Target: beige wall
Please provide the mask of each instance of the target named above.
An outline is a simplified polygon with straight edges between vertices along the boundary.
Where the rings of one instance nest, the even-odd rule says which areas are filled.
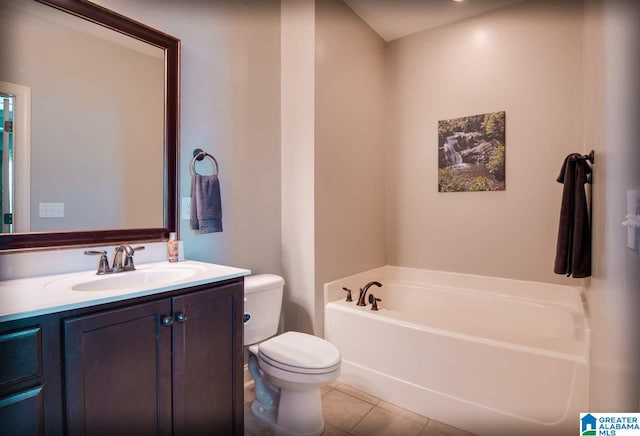
[[[528,2],[392,42],[388,52],[390,134],[387,159],[391,164],[387,185],[387,257],[390,264],[509,277],[539,281],[581,284],[552,273],[561,186],[554,181],[566,153],[596,151],[593,192],[593,277],[586,281],[592,328],[591,411],[631,411],[640,409],[639,347],[637,338],[640,327],[640,256],[626,248],[626,230],[620,225],[626,213],[625,189],[640,185],[640,153],[638,123],[639,110],[638,97],[640,7],[632,1],[590,1],[583,2]],[[436,130],[437,120],[497,110],[506,110],[507,188],[505,192],[437,194]]]
[[[286,283],[283,309],[285,330],[294,330],[313,333],[315,304],[314,289],[315,265],[314,210],[314,185],[315,181],[314,162],[314,52],[315,0],[283,0],[281,6],[281,87],[282,171],[281,175],[282,187],[282,268]]]
[[[384,64],[385,48],[383,40],[374,32],[348,7],[338,0],[317,1],[283,0],[282,6],[282,259],[285,278],[285,328],[322,334],[324,313],[322,287],[325,282],[384,264]]]
[[[640,366],[638,336],[640,329],[640,256],[626,247],[626,229],[620,225],[626,213],[625,189],[640,186],[640,153],[638,120],[640,113],[638,76],[640,71],[640,7],[636,2],[624,0],[587,0],[585,10],[584,93],[586,146],[595,148],[597,161],[594,167],[593,214],[594,231],[593,250],[593,273],[587,293],[592,325],[592,345],[591,410],[605,412],[640,411]]]
[[[542,0],[526,2],[391,42],[388,47],[389,100],[388,115],[390,128],[387,147],[386,219],[387,263],[396,265],[566,284],[569,279],[553,274],[553,268],[562,186],[555,182],[565,155],[583,150],[582,79],[582,2]],[[480,193],[437,193],[437,121],[447,119],[502,110],[506,112],[506,190]]]
[[[315,195],[316,333],[323,334],[323,284],[332,280],[383,265],[385,261],[384,213],[385,195],[384,189],[385,173],[384,150],[385,42],[346,5],[338,0],[316,1],[315,44]]]
[[[30,231],[74,230],[147,227],[162,227],[163,197],[162,187],[163,163],[163,137],[164,63],[162,57],[154,57],[121,44],[92,35],[59,18],[63,13],[41,4],[21,2],[11,5],[1,4],[0,22],[3,60],[0,64],[0,80],[31,87],[31,128]],[[40,202],[64,203],[65,218],[39,218]]]
[[[219,161],[224,233],[198,235],[189,229],[189,221],[181,220],[180,228],[187,258],[248,268],[255,273],[281,273],[280,242],[281,226],[280,197],[280,4],[278,0],[242,1],[231,0],[178,2],[166,0],[99,0],[100,4],[181,39],[182,44],[181,75],[181,142],[180,185],[181,195],[190,197],[190,178],[189,169],[193,148],[201,148],[214,155]]]

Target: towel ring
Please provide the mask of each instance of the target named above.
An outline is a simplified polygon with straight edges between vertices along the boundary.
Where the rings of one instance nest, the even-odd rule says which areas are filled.
[[[192,176],[198,175],[195,168],[196,161],[202,161],[206,157],[210,158],[213,162],[215,171],[213,175],[219,175],[219,168],[217,160],[210,154],[205,152],[201,149],[198,148],[193,151],[193,157],[190,168]]]

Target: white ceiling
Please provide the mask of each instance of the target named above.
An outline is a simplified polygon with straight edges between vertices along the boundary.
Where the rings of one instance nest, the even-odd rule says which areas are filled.
[[[503,7],[523,0],[465,0],[457,3],[451,0],[342,0],[387,42],[416,32],[436,27]]]

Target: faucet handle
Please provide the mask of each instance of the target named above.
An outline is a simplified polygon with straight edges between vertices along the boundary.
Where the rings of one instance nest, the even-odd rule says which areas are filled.
[[[130,271],[135,270],[135,264],[134,266],[133,256],[135,252],[144,250],[145,248],[144,246],[132,247],[129,246],[130,250],[127,251],[125,256],[124,267],[125,271]]]
[[[347,302],[351,302],[353,301],[351,291],[352,293],[351,289],[349,289],[345,287],[341,288],[348,293],[345,301]]]
[[[369,302],[372,306],[370,310],[374,311],[378,311],[379,310],[377,304],[377,302],[383,301],[379,298],[376,298],[373,294],[369,294],[369,296],[368,298]]]
[[[113,270],[109,267],[109,263],[107,257],[107,252],[104,250],[88,250],[83,253],[86,255],[99,255],[100,257],[96,274],[101,275],[109,273]]]

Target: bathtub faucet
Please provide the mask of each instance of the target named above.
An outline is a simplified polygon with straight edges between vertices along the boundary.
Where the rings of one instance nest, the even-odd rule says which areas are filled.
[[[380,287],[384,286],[380,283],[376,281],[373,281],[368,283],[360,290],[359,298],[358,299],[357,306],[366,306],[366,299],[365,301],[366,294],[370,287],[373,285]]]

